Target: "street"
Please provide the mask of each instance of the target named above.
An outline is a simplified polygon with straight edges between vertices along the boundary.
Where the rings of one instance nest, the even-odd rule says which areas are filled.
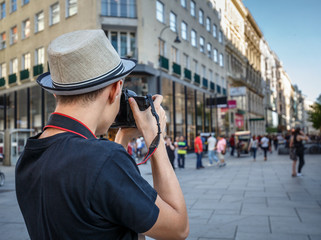
[[[242,240],[252,239],[311,240],[321,239],[321,155],[305,155],[306,164],[302,171],[303,177],[291,178],[291,161],[287,155],[278,156],[275,152],[268,155],[268,161],[264,163],[262,154],[258,154],[257,161],[253,162],[251,157],[245,155],[240,158],[230,157],[227,152],[227,166],[220,168],[216,166],[207,167],[207,156],[203,157],[203,164],[206,169],[196,170],[196,156],[188,153],[185,169],[177,169],[176,172],[182,187],[186,201],[189,214],[190,230],[189,240],[229,239]],[[0,166],[1,170],[6,174],[6,184],[0,188],[0,239],[7,240],[14,240],[29,239],[15,196],[14,177],[14,167],[8,167]],[[141,173],[148,181],[153,182],[149,163],[140,167]]]

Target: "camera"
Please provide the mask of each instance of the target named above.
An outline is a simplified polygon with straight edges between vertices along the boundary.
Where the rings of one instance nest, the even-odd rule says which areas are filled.
[[[141,111],[143,111],[147,109],[150,105],[150,104],[149,100],[147,96],[137,96],[137,94],[133,91],[127,89],[123,89],[122,91],[120,103],[120,109],[113,124],[112,123],[111,128],[125,128],[123,127],[131,128],[135,128],[136,126],[135,119],[134,119],[132,111],[130,107],[128,99],[131,97],[133,97],[137,103],[140,110]]]

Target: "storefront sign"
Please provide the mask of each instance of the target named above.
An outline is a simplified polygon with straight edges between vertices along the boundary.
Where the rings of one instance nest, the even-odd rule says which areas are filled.
[[[237,106],[236,100],[228,100],[228,108],[231,109],[235,109]]]
[[[246,87],[232,87],[228,90],[230,91],[230,96],[245,96],[246,94]]]
[[[241,129],[244,128],[244,116],[240,114],[235,114],[235,123],[237,127],[237,128]]]

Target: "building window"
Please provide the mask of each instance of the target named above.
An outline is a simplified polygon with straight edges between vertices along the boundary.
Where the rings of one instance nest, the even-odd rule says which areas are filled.
[[[30,19],[26,19],[26,20],[22,22],[22,39],[28,38],[30,35]]]
[[[209,78],[210,82],[213,82],[213,71],[211,70],[209,70]]]
[[[137,58],[136,53],[137,55],[136,48],[136,35],[134,32],[114,31],[108,31],[110,32],[106,32],[106,36],[111,40],[111,43],[120,56],[123,57]]]
[[[2,78],[3,76],[3,78],[7,75],[6,70],[6,63],[2,63],[0,66],[0,77]]]
[[[17,43],[18,39],[17,26],[15,26],[11,28],[10,31],[10,44],[14,44]]]
[[[44,47],[39,47],[41,48],[36,49],[35,54],[35,65],[45,64],[44,63]]]
[[[219,58],[219,65],[222,67],[224,67],[224,58],[222,53],[220,53]]]
[[[218,38],[220,43],[223,43],[223,35],[222,31],[219,31],[219,38]]]
[[[77,0],[66,0],[66,17],[69,17],[76,14],[77,12]]]
[[[194,71],[197,75],[198,73],[198,61],[194,59],[193,58],[194,66]]]
[[[212,58],[212,45],[209,43],[207,43],[207,50],[208,56],[211,60]]]
[[[28,4],[29,2],[29,0],[22,0],[22,6]]]
[[[184,8],[186,8],[186,0],[181,0],[180,3],[181,1],[181,6]]]
[[[188,55],[184,53],[183,55],[184,57],[184,61],[186,69],[190,69],[189,55],[188,57]]]
[[[166,56],[165,53],[166,55],[165,51],[166,47],[165,46],[165,41],[164,41],[160,39],[159,40],[159,55],[162,56]]]
[[[187,32],[187,24],[184,22],[182,22],[181,25],[181,35],[182,39],[187,40],[188,39]]]
[[[21,62],[22,66],[21,65],[22,69],[22,70],[29,69],[30,69],[31,65],[31,57],[30,53],[25,53],[27,54],[23,54],[22,57],[22,64]]]
[[[213,37],[216,38],[217,38],[217,27],[214,23],[213,25]]]
[[[204,79],[206,76],[206,68],[203,64],[202,66],[202,72]]]
[[[218,73],[216,73],[215,76],[215,83],[218,84],[219,84],[219,78],[220,78]]]
[[[215,49],[214,48],[213,57],[214,62],[216,62],[217,64],[218,60],[218,51],[219,50]]]
[[[211,21],[209,17],[207,17],[206,20],[206,29],[209,33],[211,30]]]
[[[44,15],[43,11],[40,12],[35,15],[35,33],[36,33],[43,30],[44,28]]]
[[[170,12],[170,29],[174,32],[176,32],[176,18],[177,20],[176,14],[175,14],[172,12]]]
[[[191,30],[191,42],[192,46],[196,47],[197,45],[197,39],[196,41],[197,35],[195,30]]]
[[[190,12],[191,16],[195,17],[196,16],[196,12],[195,7],[196,5],[194,1],[191,1],[190,4]]]
[[[10,67],[9,72],[10,70],[9,74],[13,74],[18,72],[18,60],[19,59],[15,58],[11,60],[10,61]]]
[[[17,9],[17,0],[10,0],[10,13],[15,12]]]
[[[199,22],[202,26],[204,23],[204,13],[202,9],[200,9],[199,12]]]
[[[4,2],[3,1],[0,5],[0,19],[2,19],[6,17],[6,3]]]
[[[56,3],[50,6],[50,10],[49,15],[50,13],[49,20],[50,18],[49,22],[49,25],[52,25],[58,23],[60,20],[60,9],[59,2]]]
[[[122,17],[131,18],[135,18],[136,16],[136,0],[101,0],[101,12],[102,16]],[[156,4],[156,8],[158,11],[158,3],[163,4],[159,1],[157,1]]]
[[[204,46],[205,42],[204,44],[205,41],[203,37],[200,37],[200,52],[204,53]]]
[[[179,63],[179,53],[177,48],[173,47],[172,46],[171,56],[171,60],[176,63]]]
[[[1,33],[0,46],[0,50],[3,49],[7,48],[6,47],[6,33],[4,32]]]
[[[157,20],[163,23],[165,22],[164,19],[164,4],[162,2],[158,1],[156,1],[156,16]]]

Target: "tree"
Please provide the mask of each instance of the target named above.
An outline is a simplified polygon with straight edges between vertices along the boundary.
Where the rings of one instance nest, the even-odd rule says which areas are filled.
[[[309,116],[309,121],[313,122],[312,123],[312,126],[316,129],[320,130],[321,132],[321,94],[320,94],[316,101],[312,106],[311,104],[311,108],[312,110],[308,112]]]

